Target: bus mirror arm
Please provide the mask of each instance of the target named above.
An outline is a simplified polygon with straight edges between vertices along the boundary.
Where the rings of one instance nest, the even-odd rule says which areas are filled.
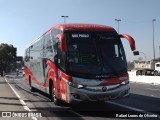
[[[134,40],[130,35],[124,34],[120,34],[120,36],[119,34],[120,38],[126,38],[128,41],[130,45],[131,50],[132,50],[134,55],[139,55],[139,52],[137,51],[133,51],[136,49],[135,45],[135,41]]]

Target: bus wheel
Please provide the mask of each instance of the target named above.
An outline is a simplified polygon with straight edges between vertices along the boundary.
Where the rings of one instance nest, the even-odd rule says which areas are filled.
[[[55,105],[59,105],[60,104],[60,100],[57,99],[54,91],[54,86],[52,82],[50,82],[49,92],[50,94],[50,98],[52,102],[54,102]]]

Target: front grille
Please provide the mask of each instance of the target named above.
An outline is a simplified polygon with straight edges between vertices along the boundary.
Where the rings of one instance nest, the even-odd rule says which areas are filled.
[[[85,89],[90,91],[99,92],[105,92],[111,90],[115,89],[121,85],[119,84],[115,85],[105,86],[86,86]],[[106,91],[104,89],[103,91],[104,87],[106,87]]]

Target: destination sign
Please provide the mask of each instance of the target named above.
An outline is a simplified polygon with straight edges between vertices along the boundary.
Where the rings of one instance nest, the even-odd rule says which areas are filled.
[[[72,34],[72,38],[89,38],[91,36],[88,34]]]

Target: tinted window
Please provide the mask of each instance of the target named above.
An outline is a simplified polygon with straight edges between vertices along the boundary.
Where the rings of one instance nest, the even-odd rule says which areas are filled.
[[[126,60],[124,50],[121,41],[117,35],[116,34],[106,33],[87,33],[82,32],[76,33],[72,32],[74,33],[69,33],[66,35],[67,41],[67,46],[68,50],[67,55],[67,63],[68,69],[72,75],[81,76],[85,75],[85,76],[89,77],[90,76],[101,76],[114,75],[121,74],[127,70]]]

